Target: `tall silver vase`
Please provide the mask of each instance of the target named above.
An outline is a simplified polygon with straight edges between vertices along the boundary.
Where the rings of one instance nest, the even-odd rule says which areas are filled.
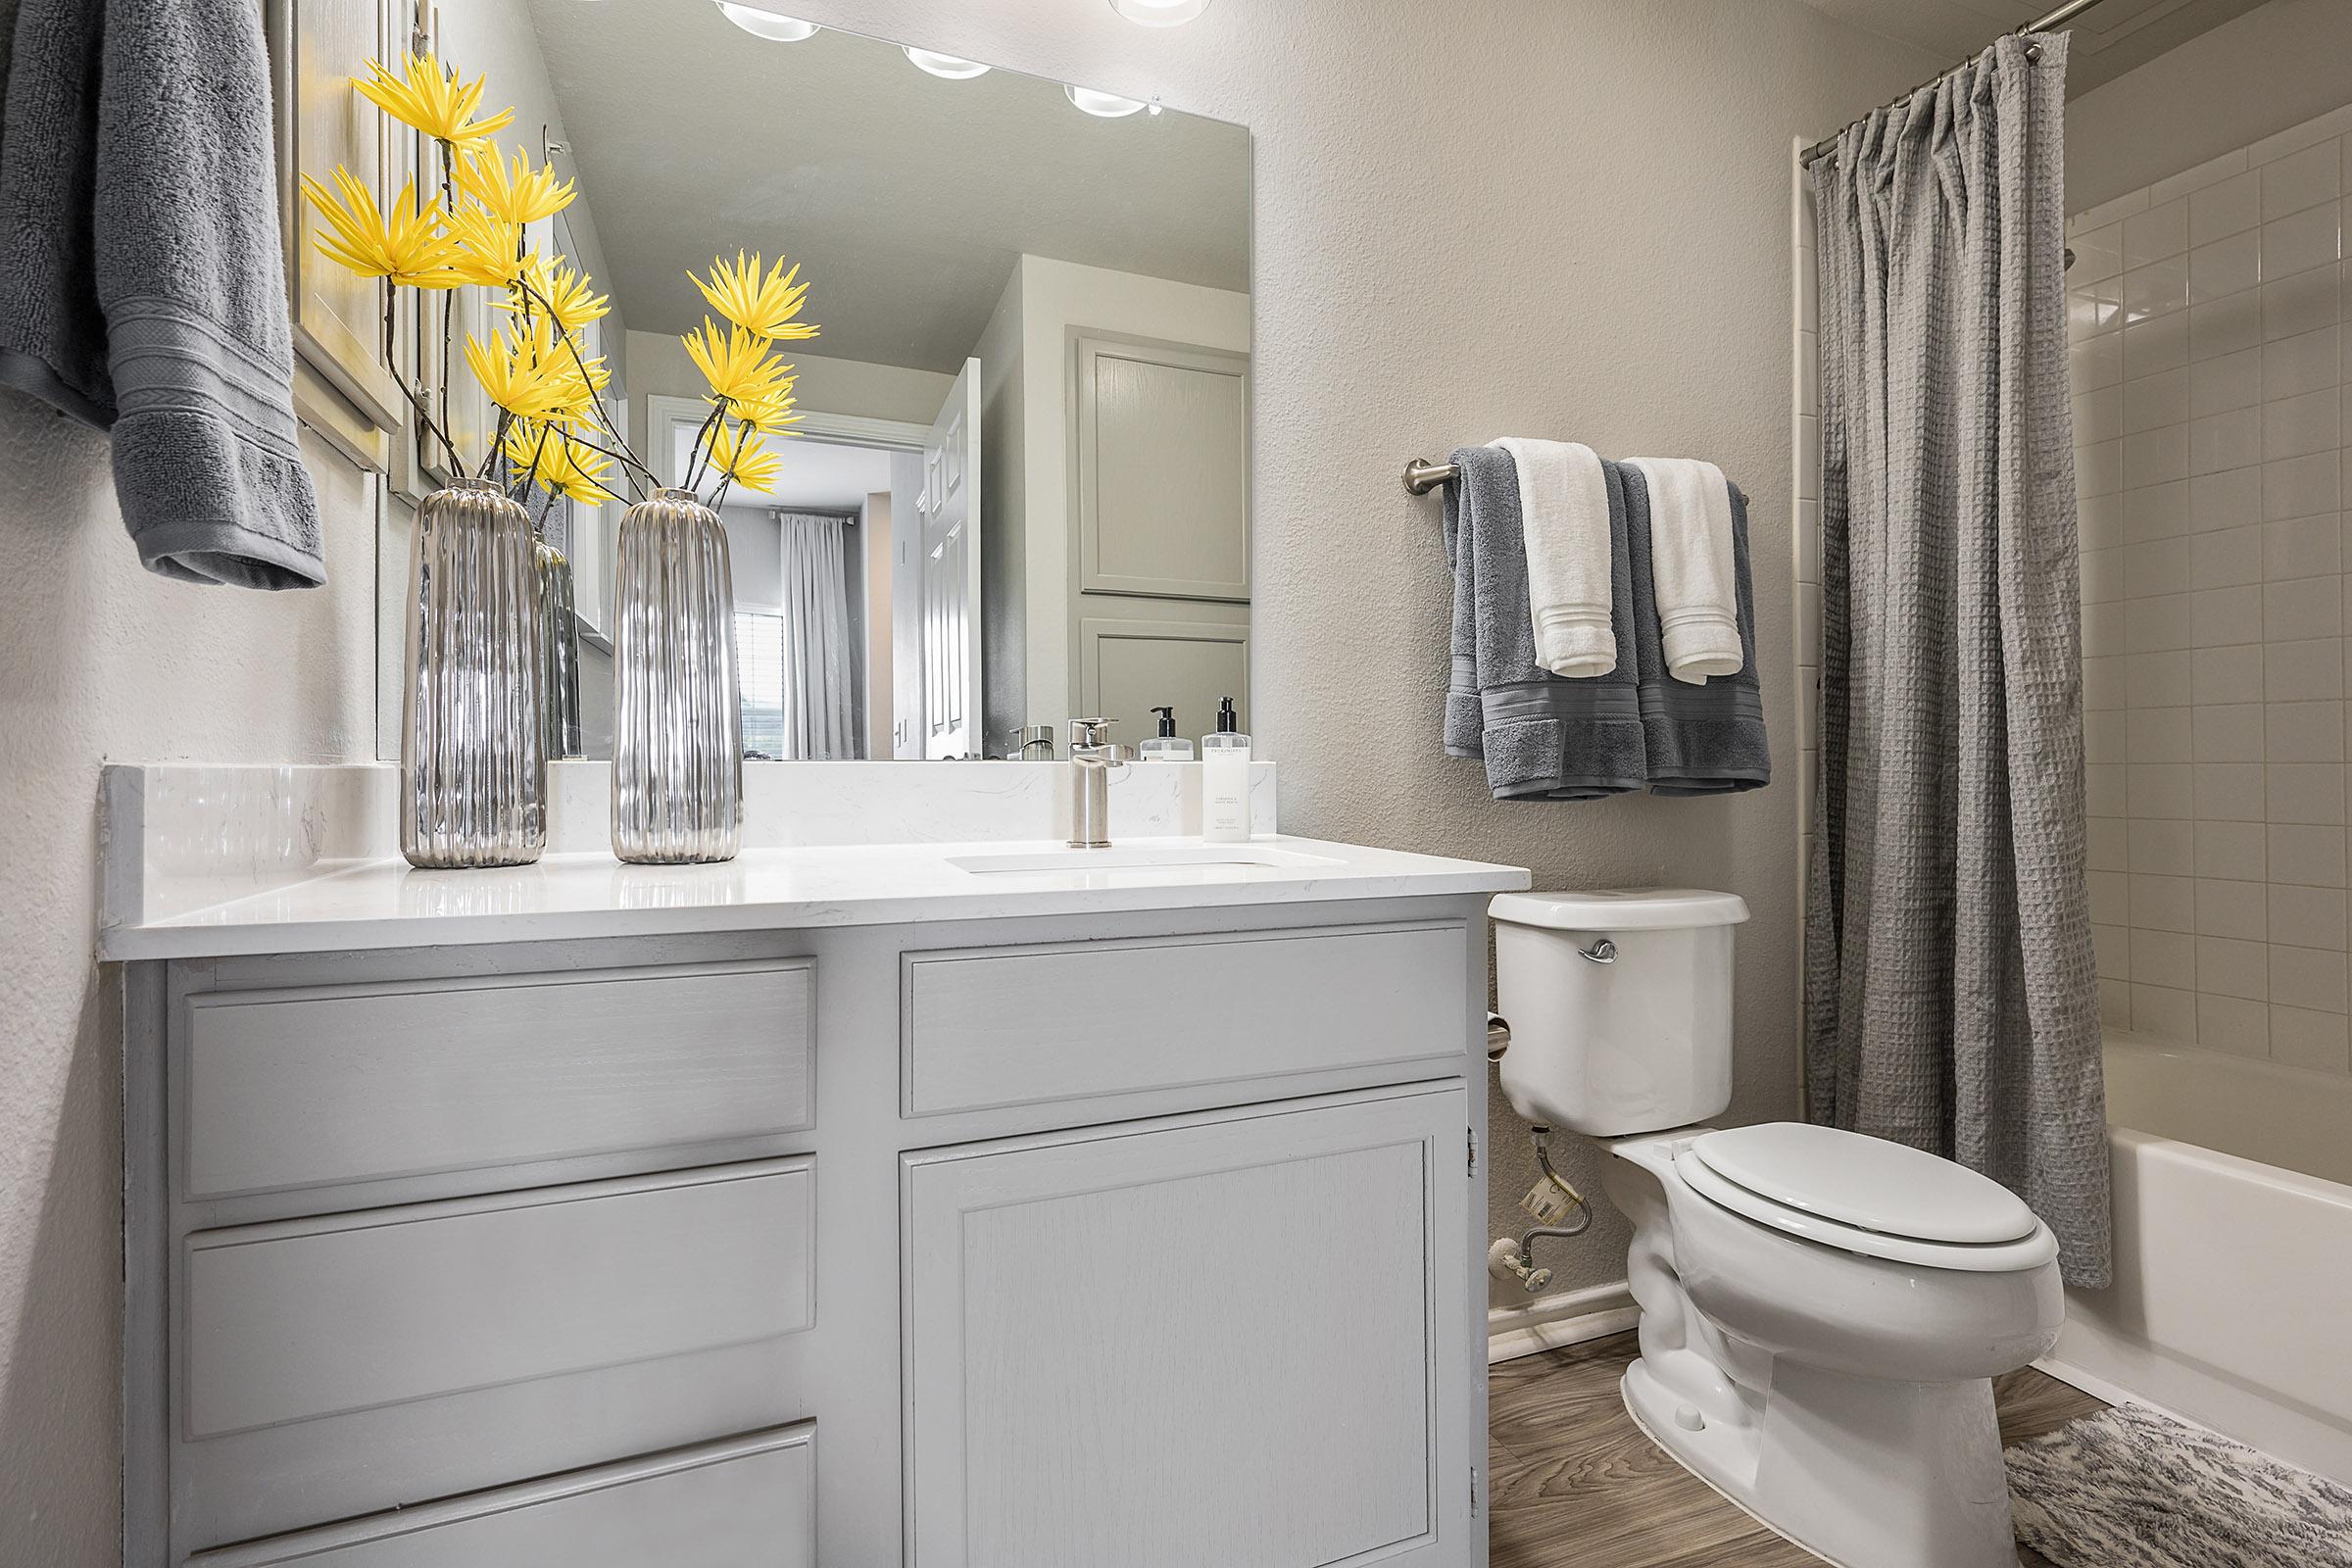
[[[524,509],[488,481],[467,479],[428,495],[416,510],[412,535],[403,695],[401,848],[409,862],[430,868],[516,865],[536,861],[546,845],[547,773],[544,735],[544,660],[532,526]]]
[[[627,510],[619,528],[613,627],[615,698],[612,831],[614,855],[623,861],[672,863],[728,860],[737,855],[741,842],[743,752],[729,551],[721,519],[690,490],[664,489]]]
[[[534,543],[534,567],[537,580],[543,662],[544,713],[544,748],[550,760],[581,756],[583,745],[578,644],[572,569],[565,555],[540,536]]]

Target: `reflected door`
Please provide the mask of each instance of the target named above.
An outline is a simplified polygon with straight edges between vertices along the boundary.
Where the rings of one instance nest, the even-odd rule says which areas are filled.
[[[981,754],[980,553],[980,361],[967,358],[924,443],[919,563],[923,741],[922,755],[928,759],[975,757]]]

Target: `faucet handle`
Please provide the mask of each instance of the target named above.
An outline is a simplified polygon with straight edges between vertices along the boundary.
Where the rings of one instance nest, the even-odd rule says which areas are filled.
[[[1074,717],[1069,719],[1071,749],[1100,747],[1109,744],[1109,730],[1117,721],[1114,717]]]

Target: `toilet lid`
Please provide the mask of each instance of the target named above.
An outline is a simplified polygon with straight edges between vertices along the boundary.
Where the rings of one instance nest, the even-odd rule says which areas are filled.
[[[1715,1174],[1776,1204],[1838,1224],[1884,1235],[1936,1243],[1983,1245],[2017,1241],[2033,1235],[2039,1222],[2025,1202],[2003,1186],[1957,1163],[1888,1141],[1829,1127],[1792,1123],[1774,1123],[1710,1132],[1692,1141],[1690,1152]]]
[[[1973,1272],[2017,1272],[2039,1268],[2055,1259],[2058,1250],[2054,1234],[2037,1220],[2032,1233],[2018,1240],[1990,1243],[1953,1243],[1901,1237],[1838,1222],[1768,1199],[1721,1176],[1696,1155],[1693,1147],[1685,1147],[1674,1158],[1675,1174],[1701,1200],[1785,1234],[1853,1253],[1928,1268]]]

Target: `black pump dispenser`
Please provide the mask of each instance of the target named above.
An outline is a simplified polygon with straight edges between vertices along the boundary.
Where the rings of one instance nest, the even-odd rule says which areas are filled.
[[[1158,706],[1150,710],[1158,715],[1157,734],[1158,738],[1174,738],[1177,734],[1173,706]]]
[[[1217,715],[1217,734],[1238,733],[1238,717],[1232,697],[1228,696],[1220,699],[1220,706]]]

